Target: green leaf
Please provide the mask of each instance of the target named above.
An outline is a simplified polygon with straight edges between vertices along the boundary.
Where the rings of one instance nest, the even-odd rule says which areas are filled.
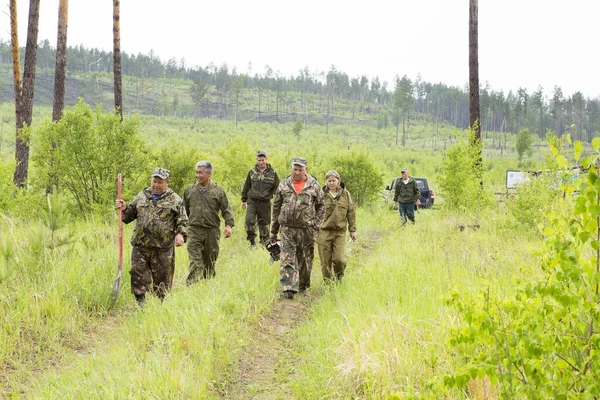
[[[567,159],[562,155],[560,154],[556,156],[556,162],[559,169],[565,168],[565,167],[567,164]]]
[[[592,140],[592,147],[597,153],[600,145],[600,138],[596,137]]]
[[[574,145],[574,156],[577,161],[579,159],[584,148],[583,144],[579,141],[575,141],[573,147]]]
[[[594,205],[590,205],[589,210],[593,218],[600,216],[600,205],[592,204]]]

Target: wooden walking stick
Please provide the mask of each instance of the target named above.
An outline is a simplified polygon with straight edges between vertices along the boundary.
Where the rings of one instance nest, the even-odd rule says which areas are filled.
[[[118,219],[118,273],[117,277],[114,281],[113,286],[113,305],[118,297],[119,293],[122,274],[123,248],[123,228],[122,215],[123,211],[122,208],[119,208]],[[117,196],[118,200],[122,200],[122,177],[119,173],[118,178]]]

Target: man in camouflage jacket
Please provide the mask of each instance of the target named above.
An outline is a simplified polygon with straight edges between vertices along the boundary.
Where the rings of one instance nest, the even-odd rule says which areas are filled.
[[[129,223],[136,219],[136,223],[131,240],[132,249],[131,262],[131,289],[140,304],[144,302],[146,291],[154,292],[162,301],[167,291],[171,290],[175,264],[174,246],[182,246],[186,239],[188,218],[181,198],[168,187],[169,181],[169,171],[163,168],[155,168],[152,174],[151,186],[138,193],[129,205],[122,200],[116,200],[116,206],[123,210],[122,219],[123,223]]]
[[[199,161],[196,165],[196,182],[185,189],[183,199],[186,210],[189,216],[188,240],[187,246],[190,262],[189,273],[187,279],[188,286],[194,283],[199,279],[207,279],[215,276],[215,266],[219,253],[220,223],[219,212],[225,221],[225,228],[224,232],[225,238],[231,237],[234,224],[233,214],[224,190],[211,180],[212,170],[212,164],[207,161]]]
[[[307,160],[301,157],[293,157],[291,169],[291,175],[280,183],[275,194],[273,205],[273,222],[271,230],[271,242],[277,242],[277,233],[281,233],[280,280],[283,289],[282,298],[292,299],[297,292],[304,293],[310,286],[310,279],[314,255],[314,243],[324,218],[325,211],[324,202],[324,194],[317,180],[306,172]]]
[[[247,234],[247,238],[252,248],[256,247],[256,227],[257,221],[261,244],[266,244],[269,238],[269,226],[271,222],[271,200],[279,184],[279,179],[277,174],[270,164],[267,163],[267,157],[266,152],[259,150],[257,153],[256,164],[248,173],[242,192],[242,209],[246,211],[245,227]]]

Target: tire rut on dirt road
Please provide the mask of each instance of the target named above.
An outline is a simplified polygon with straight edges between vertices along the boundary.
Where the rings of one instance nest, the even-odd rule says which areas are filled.
[[[298,360],[295,359],[295,340],[294,336],[296,328],[306,320],[311,302],[317,299],[318,294],[313,292],[306,296],[296,296],[294,300],[281,299],[274,302],[270,312],[261,318],[249,334],[249,342],[242,352],[239,359],[236,379],[230,383],[228,393],[222,398],[233,399],[293,399],[294,397],[291,385]]]

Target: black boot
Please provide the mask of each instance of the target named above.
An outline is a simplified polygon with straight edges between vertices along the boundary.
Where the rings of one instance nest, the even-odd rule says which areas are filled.
[[[135,298],[137,302],[140,307],[143,306],[143,305],[145,301],[145,293],[140,294],[136,294],[134,293]]]
[[[256,243],[254,238],[250,239],[249,238],[250,247],[251,249],[255,249],[256,247]]]

